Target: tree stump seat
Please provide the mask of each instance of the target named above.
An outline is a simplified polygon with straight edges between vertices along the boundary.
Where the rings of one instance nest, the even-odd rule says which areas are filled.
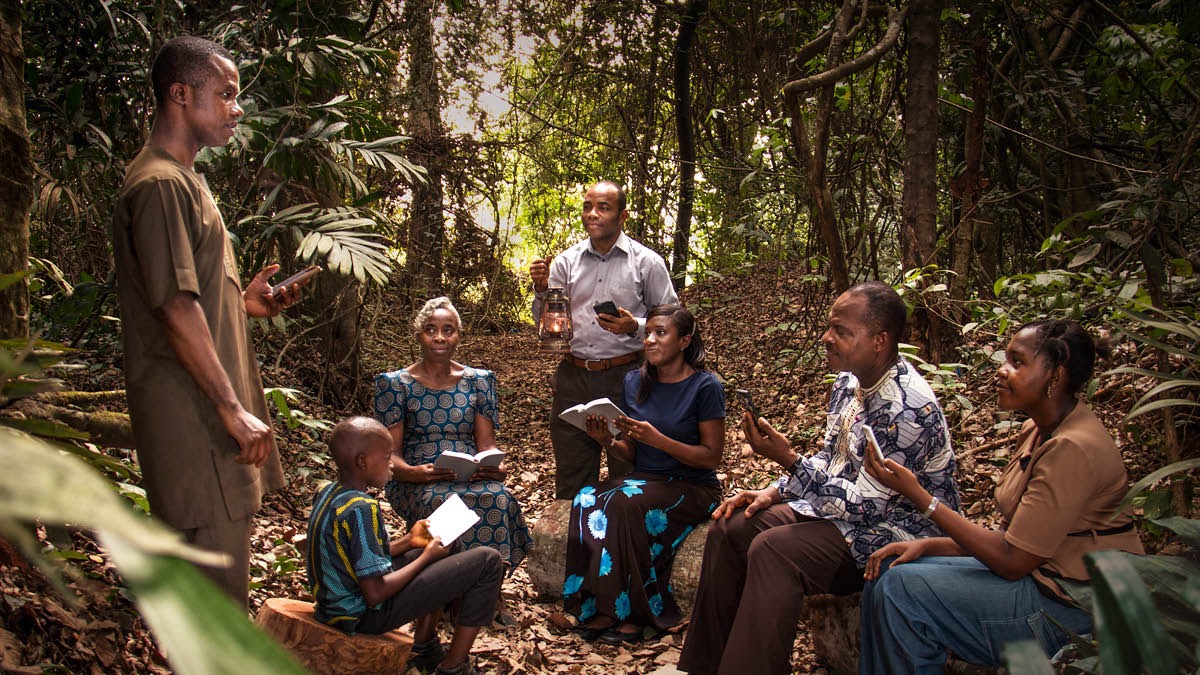
[[[315,620],[313,603],[284,598],[271,598],[264,603],[256,617],[256,624],[293,653],[307,669],[318,675],[350,674],[361,675],[393,675],[403,672],[411,651],[413,640],[408,627],[379,635],[358,634],[351,636]]]
[[[861,592],[848,595],[819,594],[806,598],[802,612],[801,620],[808,628],[818,660],[828,665],[836,672],[857,673],[859,664],[860,634],[859,628]],[[948,675],[991,675],[1003,671],[990,667],[978,666],[964,662],[951,655],[943,671]]]
[[[531,552],[525,562],[528,575],[540,598],[547,601],[560,599],[565,575],[565,560],[572,499],[561,499],[555,501],[544,510],[532,530],[533,543]],[[704,522],[688,535],[680,546],[672,565],[671,582],[675,598],[684,617],[690,614],[699,580],[704,545],[710,523]]]

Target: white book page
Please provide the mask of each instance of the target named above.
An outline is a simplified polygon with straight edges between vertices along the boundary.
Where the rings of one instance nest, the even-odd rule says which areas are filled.
[[[444,546],[448,546],[480,520],[479,515],[469,508],[458,495],[452,493],[428,518],[429,528],[431,535],[440,539]]]

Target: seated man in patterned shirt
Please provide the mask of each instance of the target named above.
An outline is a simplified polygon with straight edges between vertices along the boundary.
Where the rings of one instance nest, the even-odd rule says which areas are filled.
[[[787,468],[787,474],[763,490],[741,492],[722,503],[713,513],[714,523],[708,534],[694,609],[678,667],[688,673],[787,673],[803,598],[814,593],[850,594],[863,586],[862,570],[871,552],[891,542],[941,534],[928,517],[938,501],[956,511],[960,506],[954,475],[956,465],[944,415],[931,389],[914,367],[898,355],[898,345],[905,329],[906,309],[898,294],[883,282],[868,282],[849,289],[834,302],[822,340],[830,368],[839,374],[833,386],[823,447],[814,455],[802,458],[766,420],[743,416],[743,427],[753,450]],[[884,455],[912,470],[936,500],[927,513],[916,512],[910,502],[875,481],[863,468],[863,453],[870,451],[863,427],[871,427]]]

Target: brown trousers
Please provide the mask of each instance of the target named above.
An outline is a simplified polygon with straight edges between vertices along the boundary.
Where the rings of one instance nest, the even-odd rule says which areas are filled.
[[[741,509],[729,518],[716,521],[707,536],[698,589],[689,628],[677,667],[689,673],[754,674],[772,675],[789,673],[796,629],[805,596],[824,593],[847,594],[862,588],[862,578],[847,545],[836,526],[829,521],[801,516],[786,504],[777,504],[747,519]]]
[[[230,520],[225,516],[225,509],[218,509],[218,515],[215,521],[204,526],[181,530],[186,542],[199,548],[226,553],[231,556],[231,564],[227,567],[210,567],[197,565],[197,569],[224,591],[232,601],[248,609],[250,542],[250,532],[253,516],[249,515],[242,519]]]
[[[553,383],[554,393],[550,423],[550,433],[556,464],[555,482],[557,499],[571,499],[586,485],[594,485],[599,481],[602,447],[583,431],[558,417],[561,412],[575,405],[606,397],[623,410],[623,384],[626,373],[640,367],[641,360],[602,371],[588,371],[564,359],[556,369]],[[619,477],[632,471],[632,464],[608,452],[608,479]]]

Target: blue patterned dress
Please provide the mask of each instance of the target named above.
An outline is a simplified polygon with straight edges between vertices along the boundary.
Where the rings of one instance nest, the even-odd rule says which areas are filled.
[[[404,424],[402,457],[411,466],[433,463],[443,451],[450,450],[474,455],[477,451],[474,433],[476,416],[483,415],[498,429],[498,410],[494,372],[465,366],[463,376],[453,388],[439,390],[426,388],[405,369],[378,375],[375,380],[374,413],[385,426]],[[452,493],[457,493],[467,505],[480,515],[481,521],[460,539],[466,549],[481,546],[490,546],[500,553],[510,573],[526,556],[531,540],[520,505],[500,481],[484,480],[466,482],[446,481],[430,483],[410,483],[391,480],[386,487],[386,495],[394,510],[409,524],[427,517]]]

